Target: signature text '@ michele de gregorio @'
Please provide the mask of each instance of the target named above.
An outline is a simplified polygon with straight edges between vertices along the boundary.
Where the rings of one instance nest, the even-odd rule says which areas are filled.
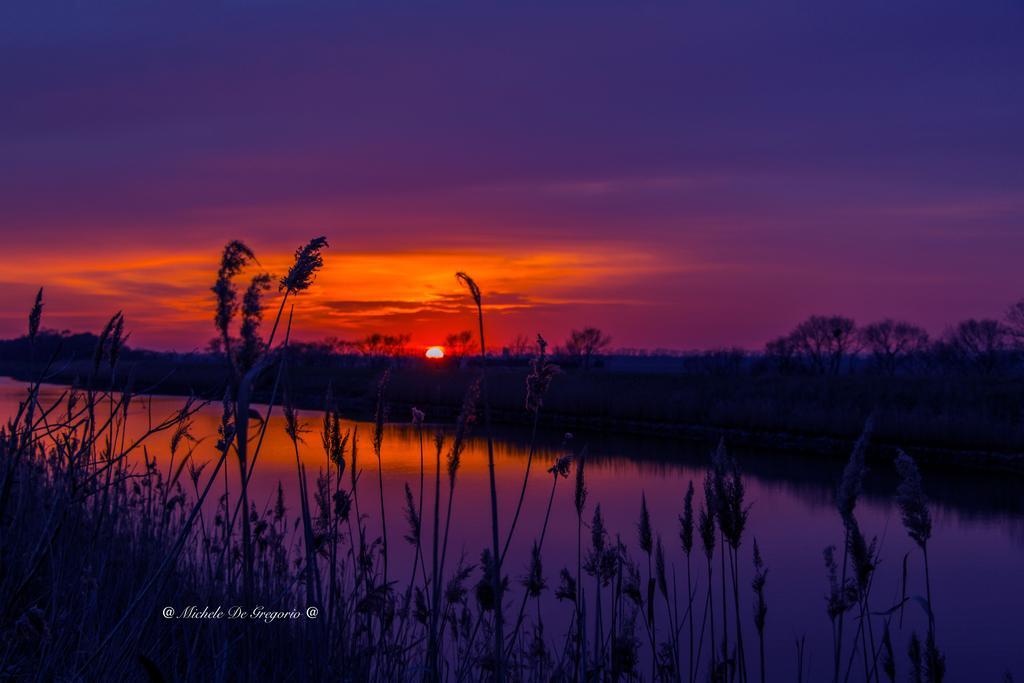
[[[297,609],[287,610],[272,610],[259,605],[251,609],[236,605],[230,607],[189,605],[179,610],[170,606],[164,607],[161,611],[162,616],[166,619],[199,620],[219,620],[223,619],[236,620],[247,619],[260,621],[266,623],[283,620],[295,620],[305,617],[311,619],[316,619],[320,610],[315,606],[309,606],[303,612]]]

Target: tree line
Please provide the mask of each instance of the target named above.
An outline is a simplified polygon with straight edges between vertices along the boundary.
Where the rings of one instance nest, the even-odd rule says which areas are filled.
[[[835,315],[813,315],[801,322],[789,333],[769,341],[764,349],[764,360],[785,372],[801,371],[821,375],[833,375],[858,367],[892,375],[903,371],[936,368],[968,370],[989,374],[997,372],[1016,362],[1024,348],[1024,298],[1009,308],[1002,319],[974,318],[961,321],[949,328],[939,338],[933,338],[920,326],[907,321],[888,318],[859,327],[852,318]]]
[[[953,370],[992,374],[1014,367],[1024,358],[1024,298],[1009,307],[1001,318],[971,318],[959,322],[934,339],[925,329],[909,321],[886,318],[859,327],[853,318],[840,315],[812,315],[797,324],[791,331],[767,342],[760,353],[738,348],[723,348],[694,353],[664,350],[611,349],[611,336],[593,325],[571,330],[561,345],[555,345],[548,352],[566,366],[589,371],[605,356],[678,358],[685,371],[706,374],[730,374],[747,370],[793,374],[834,375],[858,370],[890,375],[912,372],[939,372]],[[325,362],[340,356],[373,359],[395,359],[418,356],[423,352],[408,333],[371,333],[356,341],[332,337],[312,342],[292,341],[293,352],[307,362]],[[35,345],[38,352],[49,346],[59,346],[73,355],[88,355],[95,343],[95,335],[40,330]],[[472,331],[466,330],[447,334],[443,344],[446,356],[457,362],[478,352]],[[537,341],[520,333],[511,339],[497,354],[506,359],[526,359],[537,353]],[[28,342],[23,338],[0,341],[0,345],[7,360],[28,360]],[[215,357],[223,354],[224,340],[219,337],[209,342],[204,352]],[[132,356],[162,355],[140,349],[125,349]]]

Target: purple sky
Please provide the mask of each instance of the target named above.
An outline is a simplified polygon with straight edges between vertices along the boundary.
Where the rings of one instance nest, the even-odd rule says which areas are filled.
[[[456,269],[474,273],[498,308],[491,323],[501,338],[541,331],[556,341],[571,327],[594,323],[610,331],[616,346],[688,348],[733,345],[755,348],[811,313],[842,312],[864,322],[887,316],[910,318],[936,333],[962,317],[997,316],[1024,292],[1024,8],[1016,2],[545,2],[491,3],[292,2],[58,3],[36,1],[0,5],[0,232],[0,336],[20,334],[36,286],[47,286],[46,326],[90,330],[124,307],[137,344],[190,349],[212,337],[208,296],[220,247],[232,237],[249,241],[267,268],[284,269],[289,252],[310,237],[325,233],[331,242],[328,267],[299,317],[306,337],[355,337],[370,331],[408,331],[423,345],[468,325],[464,311],[450,305]]]

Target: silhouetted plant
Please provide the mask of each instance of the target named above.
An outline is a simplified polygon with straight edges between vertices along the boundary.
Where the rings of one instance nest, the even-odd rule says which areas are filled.
[[[687,567],[687,616],[689,625],[688,634],[689,655],[688,660],[688,683],[693,683],[695,674],[694,667],[694,616],[693,612],[694,602],[691,559],[694,543],[694,514],[693,507],[694,489],[693,482],[689,481],[684,500],[683,513],[679,516],[680,527],[679,536]]]
[[[43,287],[38,290],[35,300],[28,317],[28,338],[33,343],[39,331],[43,306]]]
[[[569,337],[565,343],[565,353],[575,359],[581,364],[584,370],[589,370],[594,356],[600,353],[610,345],[612,339],[599,329],[594,327],[586,327],[579,330],[572,330]]]
[[[504,660],[504,628],[502,578],[502,549],[500,545],[499,532],[498,506],[490,407],[486,378],[487,347],[485,341],[481,290],[475,281],[464,272],[458,272],[455,278],[468,289],[476,307],[477,313],[480,344],[481,364],[481,394],[483,402],[485,425],[485,435],[487,443],[491,510],[492,554],[494,564],[492,577],[495,606],[494,613],[494,639],[493,656],[496,679],[500,683],[504,680],[505,673]]]
[[[754,621],[759,640],[759,658],[760,666],[759,670],[762,683],[766,680],[765,661],[765,647],[764,634],[767,611],[767,603],[765,597],[765,589],[767,572],[755,537],[753,544],[753,554],[754,576],[752,583],[752,588],[755,595],[754,612]]]

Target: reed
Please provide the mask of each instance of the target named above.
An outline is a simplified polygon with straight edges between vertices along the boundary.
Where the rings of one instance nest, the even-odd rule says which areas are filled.
[[[767,612],[767,602],[765,596],[765,589],[767,577],[767,571],[755,537],[753,544],[753,554],[754,576],[752,583],[752,588],[755,596],[754,607],[754,623],[758,634],[759,646],[759,669],[760,679],[762,683],[766,682],[766,670],[765,643],[764,636]]]
[[[386,509],[386,505],[384,493],[382,452],[383,444],[384,425],[387,417],[387,405],[385,401],[385,395],[389,374],[385,372],[378,384],[377,400],[374,421],[374,430],[372,440],[372,445],[378,468],[378,485],[382,534],[383,579],[386,585],[389,577],[388,566],[388,539]]]
[[[640,517],[637,525],[638,539],[638,544],[647,561],[647,578],[645,600],[643,604],[645,612],[645,624],[652,654],[657,651],[655,624],[655,607],[654,603],[655,591],[655,582],[652,557],[653,549],[653,533],[646,501],[646,495],[642,493],[641,498]],[[651,676],[652,680],[656,678],[657,672],[656,668],[657,664],[656,657],[651,658]]]
[[[929,683],[939,683],[945,676],[945,658],[936,645],[936,634],[935,617],[928,557],[928,545],[932,532],[932,523],[920,473],[914,460],[905,453],[901,451],[894,462],[900,477],[896,500],[901,512],[903,524],[909,536],[919,547],[923,557],[928,625],[924,655],[924,668],[925,680]]]
[[[526,395],[525,404],[526,410],[532,414],[531,434],[528,455],[519,496],[501,555],[502,559],[506,555],[518,522],[526,492],[537,443],[537,430],[544,399],[552,380],[560,371],[558,366],[547,361],[547,341],[538,333],[537,338],[538,353],[531,361],[531,370],[526,379]]]
[[[505,676],[504,657],[504,634],[502,562],[503,552],[500,546],[499,535],[498,500],[495,472],[490,403],[487,386],[487,349],[485,341],[482,296],[480,288],[470,276],[463,272],[458,272],[455,278],[467,288],[475,305],[477,315],[480,346],[481,370],[481,395],[483,403],[485,436],[487,441],[492,539],[492,589],[494,593],[494,637],[493,656],[496,681],[502,682]]]
[[[717,680],[723,675],[718,666],[718,652],[715,641],[716,637],[713,580],[713,560],[716,541],[714,514],[712,509],[713,503],[713,488],[711,484],[711,472],[706,475],[704,484],[705,494],[705,500],[699,513],[699,530],[707,565],[707,594],[705,606],[706,620],[710,622],[709,636],[710,642],[710,652],[709,675],[712,680]],[[702,626],[700,642],[698,646],[698,660],[702,647],[705,620],[702,620]]]
[[[577,522],[577,565],[575,575],[571,578],[574,595],[576,647],[574,660],[575,668],[575,675],[577,679],[586,675],[586,661],[587,657],[586,636],[586,616],[584,596],[582,582],[582,542],[583,514],[588,493],[585,481],[586,454],[584,452],[577,461],[575,471],[574,507],[576,512]]]
[[[865,456],[867,447],[873,431],[874,419],[869,417],[844,469],[836,494],[836,505],[843,523],[844,529],[843,556],[840,566],[840,579],[838,583],[833,582],[833,589],[837,584],[844,600],[830,603],[830,610],[833,605],[839,608],[834,617],[837,624],[833,660],[833,683],[838,683],[841,667],[845,613],[860,602],[862,595],[858,589],[864,588],[855,582],[847,583],[847,573],[850,556],[850,547],[858,546],[858,540],[855,536],[859,531],[854,514],[858,498],[861,492],[866,471]],[[861,571],[867,570],[867,564],[862,564]],[[862,560],[867,561],[866,551]],[[853,600],[844,599],[852,595]],[[826,565],[829,560],[826,554]]]
[[[688,484],[684,500],[683,512],[679,519],[680,526],[679,535],[681,545],[686,561],[687,587],[688,643],[688,683],[693,683],[695,679],[693,601],[694,600],[692,574],[692,554],[694,546],[694,513],[693,509],[694,489],[692,479]]]

